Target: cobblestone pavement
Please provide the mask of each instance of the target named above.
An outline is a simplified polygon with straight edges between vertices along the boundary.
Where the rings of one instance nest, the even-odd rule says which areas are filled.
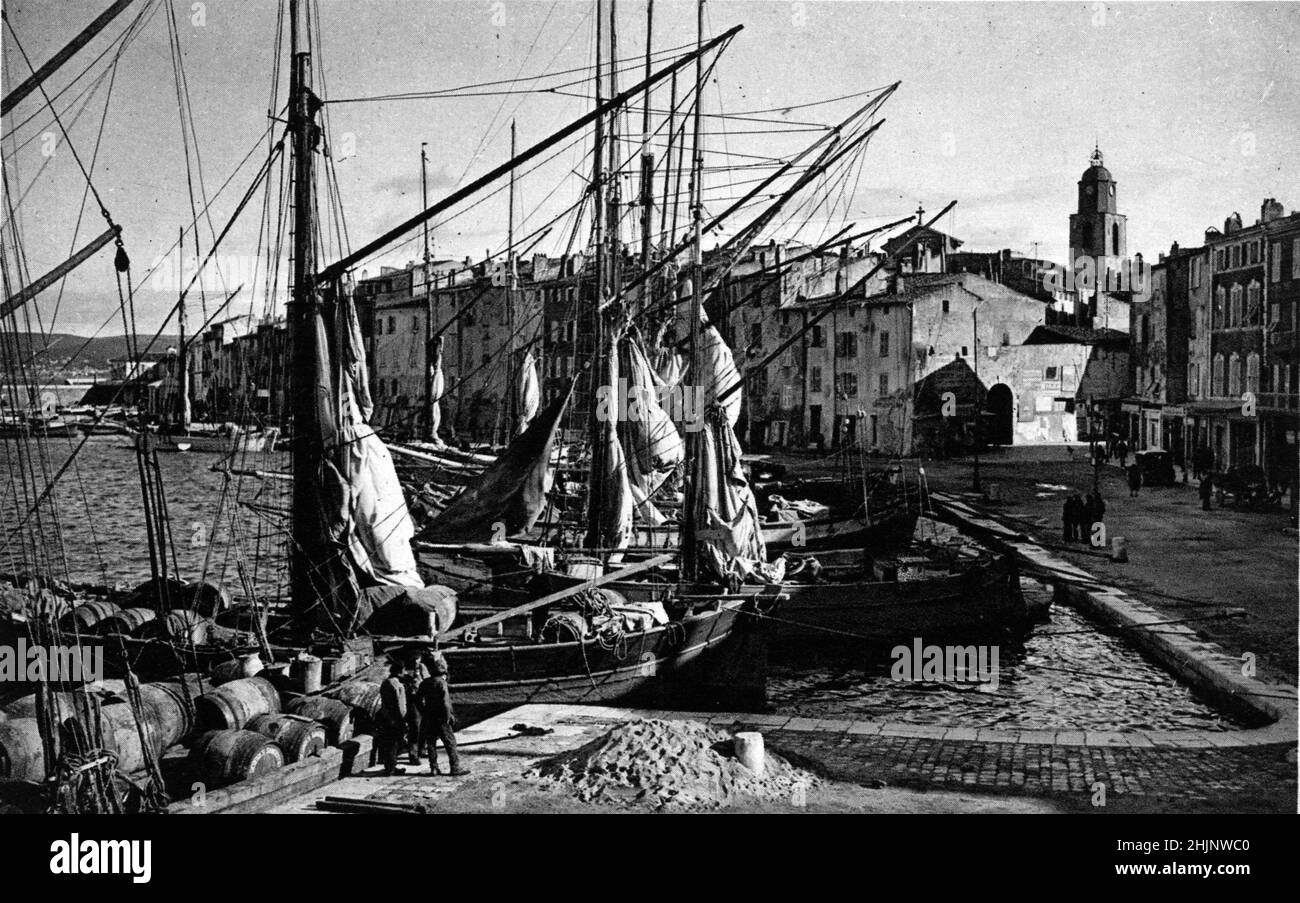
[[[1169,812],[1216,811],[1239,812],[1296,812],[1296,768],[1293,749],[1278,746],[1210,750],[1072,746],[1026,743],[995,743],[898,736],[863,736],[825,731],[767,730],[766,745],[783,755],[793,756],[828,778],[870,785],[879,781],[891,786],[944,790],[961,789],[1062,799],[1085,810]],[[1094,806],[1098,782],[1105,785],[1105,806]]]

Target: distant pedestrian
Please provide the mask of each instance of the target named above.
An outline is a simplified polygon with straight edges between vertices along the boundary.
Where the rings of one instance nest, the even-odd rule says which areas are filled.
[[[423,666],[417,666],[419,670],[404,668],[401,675],[401,680],[405,694],[406,704],[404,723],[406,747],[409,765],[418,766],[420,762],[421,744],[421,727],[422,715],[420,707],[417,703],[417,692],[422,679],[428,675]]]
[[[1138,497],[1142,482],[1142,473],[1141,468],[1137,462],[1127,467],[1127,481],[1129,489],[1130,498],[1134,498]]]
[[[461,776],[469,773],[460,763],[454,731],[457,724],[449,690],[449,668],[445,657],[437,651],[425,658],[424,664],[430,675],[420,683],[418,698],[423,718],[422,746],[427,744],[430,764],[430,774],[440,774],[437,762],[437,743],[441,740],[446,750],[451,776]]]
[[[1213,482],[1212,477],[1209,473],[1205,473],[1201,478],[1199,486],[1199,493],[1202,505],[1202,510],[1207,511],[1211,511],[1211,498],[1213,490]]]
[[[1072,512],[1071,527],[1071,540],[1086,542],[1086,526],[1087,510],[1084,498],[1076,491],[1069,500]]]
[[[400,662],[394,660],[390,666],[390,675],[380,686],[380,709],[377,721],[377,740],[380,760],[384,767],[384,774],[388,776],[405,773],[404,769],[398,767],[397,761],[406,736],[408,702],[403,679],[403,669]]]
[[[1126,461],[1129,450],[1127,443],[1121,438],[1115,443],[1115,452],[1120,464],[1121,468],[1126,468]]]
[[[1193,456],[1194,472],[1194,477],[1200,479],[1212,472],[1214,465],[1214,458],[1213,454],[1207,446],[1201,445],[1196,451]]]
[[[1079,510],[1080,500],[1077,494],[1066,497],[1063,507],[1063,542],[1070,543],[1077,539],[1078,534],[1080,514]]]

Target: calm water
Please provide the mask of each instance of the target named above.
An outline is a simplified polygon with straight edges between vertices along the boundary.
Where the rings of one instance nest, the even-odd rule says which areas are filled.
[[[158,462],[171,524],[176,563],[183,578],[193,580],[205,573],[236,591],[240,583],[235,564],[242,558],[260,593],[277,593],[280,584],[279,549],[287,483],[232,475],[223,500],[224,474],[210,470],[219,454],[189,452],[158,452]],[[136,453],[125,436],[92,436],[58,484],[54,497],[61,530],[45,529],[45,551],[55,572],[61,573],[60,558],[66,559],[68,576],[75,582],[136,584],[150,578],[150,561]],[[10,534],[30,506],[29,495],[7,478],[0,488],[0,535],[5,546],[0,552],[0,571],[20,570],[29,554]],[[281,452],[238,455],[231,466],[242,469],[285,470],[288,457]],[[46,442],[51,474],[68,459],[70,439],[52,439]],[[17,463],[17,442],[0,439],[0,457],[7,472]],[[61,557],[56,536],[61,534],[64,553]]]
[[[1037,626],[1021,646],[999,648],[999,680],[997,690],[970,684],[901,682],[891,679],[889,657],[868,661],[852,654],[831,654],[814,664],[782,664],[774,654],[768,680],[769,700],[779,712],[817,717],[868,718],[918,723],[1017,728],[1190,729],[1228,730],[1238,726],[1115,636],[1107,634],[1069,608],[1053,607],[1051,623]],[[243,558],[260,594],[274,598],[282,591],[283,569],[279,562],[287,483],[232,475],[219,519],[217,513],[225,476],[210,469],[217,454],[158,453],[181,577],[196,579],[204,570],[240,595],[236,562]],[[92,437],[62,481],[56,494],[69,573],[73,581],[137,584],[151,575],[135,452],[123,437]],[[14,489],[7,481],[0,489],[0,534],[7,538],[27,505],[16,505]],[[283,471],[287,456],[274,452],[245,456],[235,467]],[[19,569],[24,561],[23,548],[11,541],[0,553],[0,571]],[[50,466],[55,469],[67,458],[67,440],[50,440]],[[1049,593],[1041,584],[1024,581],[1025,593]],[[0,451],[15,453],[11,440]]]
[[[1050,623],[1037,625],[1021,646],[1000,646],[997,688],[979,683],[895,681],[889,674],[894,661],[886,655],[869,662],[851,654],[832,654],[813,667],[774,664],[768,673],[769,702],[782,714],[832,718],[860,718],[921,724],[1034,729],[1078,728],[1096,730],[1233,730],[1243,725],[1196,697],[1189,688],[1147,660],[1120,638],[1105,632],[1071,608],[1053,606]],[[1024,592],[1050,595],[1050,589],[1024,579]]]

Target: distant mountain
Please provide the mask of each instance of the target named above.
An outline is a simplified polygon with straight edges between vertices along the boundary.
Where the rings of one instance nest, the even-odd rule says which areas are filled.
[[[70,372],[85,370],[108,370],[110,360],[128,357],[132,344],[127,336],[106,336],[89,339],[77,335],[58,333],[43,336],[32,333],[18,333],[16,337],[22,357],[39,373]],[[163,334],[152,345],[152,351],[161,352],[177,344],[179,337],[174,334]],[[137,337],[137,342],[141,351],[150,346],[152,334]],[[11,337],[6,336],[5,341],[7,345]]]

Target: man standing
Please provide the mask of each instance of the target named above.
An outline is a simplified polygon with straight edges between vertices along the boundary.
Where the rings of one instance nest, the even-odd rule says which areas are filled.
[[[1126,467],[1126,461],[1129,449],[1127,444],[1124,439],[1120,438],[1115,445],[1115,451],[1122,469]]]
[[[396,765],[405,738],[408,708],[408,701],[403,679],[403,670],[399,661],[393,660],[390,665],[390,675],[380,686],[380,710],[377,722],[377,740],[380,760],[384,767],[385,776],[404,774],[405,770]]]
[[[1211,498],[1213,490],[1213,483],[1212,476],[1207,472],[1202,475],[1199,486],[1199,493],[1202,505],[1202,510],[1207,511],[1211,511]]]
[[[423,738],[429,749],[430,774],[440,774],[437,762],[437,744],[440,739],[446,748],[451,776],[467,775],[470,771],[460,765],[454,730],[456,721],[449,690],[449,667],[445,657],[438,651],[425,657],[424,664],[430,676],[421,682],[418,692],[418,699],[422,714]]]
[[[1079,515],[1079,496],[1075,494],[1066,498],[1063,507],[1063,542],[1068,543],[1073,542],[1077,538]]]
[[[414,766],[419,766],[421,749],[421,731],[422,713],[417,701],[418,697],[418,689],[423,677],[428,677],[423,667],[417,664],[416,669],[403,669],[401,677],[406,702],[404,722],[404,734],[409,763]]]
[[[1072,509],[1071,530],[1071,540],[1086,542],[1087,538],[1085,534],[1087,514],[1087,509],[1084,499],[1079,493],[1075,492],[1070,499]]]
[[[1138,497],[1140,488],[1142,484],[1142,473],[1140,465],[1136,461],[1127,468],[1127,480],[1130,493],[1130,498],[1134,498]]]

